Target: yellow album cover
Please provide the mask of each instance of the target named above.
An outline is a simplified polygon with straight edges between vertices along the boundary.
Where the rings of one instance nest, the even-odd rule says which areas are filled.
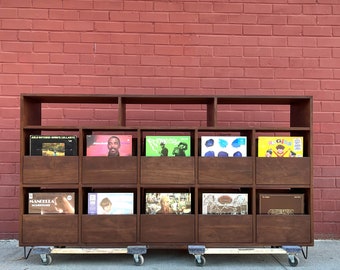
[[[279,137],[259,136],[258,139],[258,157],[303,157],[303,137]]]

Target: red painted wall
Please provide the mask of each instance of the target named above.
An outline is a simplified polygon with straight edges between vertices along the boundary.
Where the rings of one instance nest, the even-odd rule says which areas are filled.
[[[19,94],[23,92],[32,93],[78,93],[153,94],[262,95],[310,95],[314,97],[314,142],[315,232],[317,238],[340,238],[340,91],[340,32],[340,4],[338,0],[176,0],[133,1],[111,0],[1,0],[0,5],[0,215],[0,238],[17,238],[18,228],[19,137]],[[71,110],[75,119],[67,120],[75,122],[105,117],[102,111],[84,110],[77,113],[77,109],[67,108],[63,110],[50,109],[46,117],[67,117]],[[157,121],[164,119],[146,109],[144,113],[132,113],[128,116],[133,119],[140,117]],[[183,121],[191,121],[192,114],[179,115]]]

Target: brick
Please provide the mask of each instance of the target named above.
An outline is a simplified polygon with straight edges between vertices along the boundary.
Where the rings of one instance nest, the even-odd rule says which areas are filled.
[[[252,25],[255,26],[256,23],[257,25],[257,19],[258,19],[257,15],[251,14],[239,14],[237,15],[231,14],[229,15],[228,16],[228,23],[233,24],[242,24],[246,26],[248,25]]]
[[[2,22],[2,29],[10,29],[23,30],[27,30],[32,29],[32,22],[31,20],[23,19],[3,19]]]
[[[273,89],[273,87],[277,88],[278,89],[289,89],[291,88],[290,84],[290,80],[281,79],[277,79],[277,78],[275,79],[262,79],[260,80],[261,84],[261,89]]]
[[[140,36],[139,34],[129,33],[113,33],[115,34],[111,34],[110,37],[112,43],[116,43],[129,44],[140,43]],[[142,36],[145,37],[145,35]],[[144,40],[143,43],[145,43]]]
[[[199,15],[199,22],[202,23],[206,23],[211,24],[209,23],[216,24],[226,24],[224,23],[228,22],[228,16],[227,14],[219,13],[204,13]]]
[[[240,37],[234,36],[236,37],[231,37],[229,38],[230,42],[230,45],[250,46],[258,46],[259,44],[258,40],[260,39],[258,37],[248,36],[238,36]]]
[[[79,54],[86,53],[93,53],[95,50],[94,45],[89,43],[66,43],[68,44],[64,44],[64,52],[67,53],[81,53]]]
[[[90,21],[64,21],[64,30],[69,31],[93,31],[94,29],[94,23]]]
[[[3,8],[3,6],[0,10],[0,18],[3,19],[17,18],[17,9],[15,8]]]
[[[33,46],[31,42],[2,42],[2,47],[3,51],[8,52],[32,52],[32,50]]]
[[[170,23],[172,24],[166,23],[155,23],[154,26],[154,31],[157,33],[183,33],[183,26],[182,24]],[[151,28],[150,26],[149,28]]]
[[[64,73],[67,74],[73,75],[84,74],[82,75],[86,74],[90,75],[94,74],[95,67],[92,65],[81,65],[67,64],[65,65],[64,66]]]
[[[51,63],[61,63],[59,64],[66,63],[79,63],[79,55],[75,54],[70,54],[54,53],[50,55],[50,59]]]
[[[298,4],[275,4],[277,5],[273,5],[273,13],[276,14],[299,14],[299,16],[302,12],[302,5]]]
[[[113,76],[111,82],[111,87],[140,87],[141,85],[141,79],[140,77],[136,77],[118,76]]]
[[[288,16],[288,24],[291,25],[316,25],[317,23],[317,18],[316,16],[304,15],[300,15],[298,16]]]
[[[214,58],[208,57],[202,57],[200,63],[201,66],[206,67],[204,66],[215,67],[226,67],[230,66],[230,62],[229,57],[212,57]]]
[[[142,78],[141,79],[141,86],[146,87],[170,87],[170,78],[154,77],[144,77]]]
[[[153,9],[153,2],[147,1],[142,1],[136,0],[134,1],[124,1],[124,10],[132,10],[141,12],[144,11],[152,11]]]
[[[171,81],[171,87],[176,87],[193,88],[199,88],[200,82],[200,78],[172,78]]]
[[[63,44],[61,43],[54,43],[50,42],[46,43],[42,43],[38,42],[40,43],[34,43],[33,46],[33,51],[38,53],[47,52],[51,53],[55,52],[62,52],[63,50]]]
[[[274,47],[279,46],[287,46],[287,37],[258,37],[258,45],[263,46],[270,46]]]
[[[275,77],[278,78],[291,78],[289,79],[296,78],[302,78],[303,76],[303,70],[294,68],[289,68],[281,69],[283,68],[279,68],[275,70]]]
[[[155,68],[155,75],[158,76],[167,76],[171,77],[178,76],[184,76],[185,70],[184,72],[185,68],[183,67],[177,67],[165,66],[162,66]]]
[[[96,76],[101,76],[106,75],[104,76],[111,75],[116,75],[120,76],[125,74],[127,75],[131,75],[126,71],[129,67],[120,66],[104,65],[97,65],[93,74],[98,75]]]
[[[303,5],[303,14],[314,15],[328,14],[332,14],[332,7],[331,5],[327,5],[317,4],[319,5],[311,4],[307,4]],[[334,5],[333,8],[335,8]]]
[[[32,4],[33,4],[33,7],[42,8],[51,8],[49,9],[56,8],[62,8],[63,6],[63,1],[61,0],[56,0],[51,3],[47,2],[43,0],[34,0]]]
[[[200,62],[200,58],[195,56],[175,56],[171,57],[171,65],[178,66],[199,66]]]
[[[187,12],[212,12],[213,10],[213,3],[205,2],[184,2],[184,11]]]
[[[215,77],[213,76],[219,77],[217,74],[217,71],[212,67],[186,67],[184,70],[184,76],[187,77]],[[225,77],[223,76],[225,75],[221,76],[220,77]],[[233,70],[232,68],[231,70]]]
[[[30,84],[37,85],[45,85],[49,84],[49,77],[46,75],[28,75],[20,74],[19,77],[19,83],[22,84],[27,84],[32,85]]]
[[[18,35],[18,39],[21,41],[31,41],[36,42],[43,41],[47,41],[49,40],[49,36],[47,32],[37,31],[20,31]]]
[[[17,84],[18,84],[18,75],[16,74],[0,74],[0,84],[4,85]]]
[[[308,58],[309,57],[326,58],[331,58],[332,54],[332,50],[329,48],[303,48],[303,56]]]
[[[233,88],[249,88],[256,89],[260,88],[260,81],[257,79],[246,79],[242,78],[244,79],[230,79],[230,87]]]
[[[110,11],[109,16],[109,20],[116,22],[139,22],[140,20],[140,13],[133,11],[128,11],[121,10],[117,11]]]
[[[335,188],[335,181],[334,179],[330,179],[324,178],[325,179],[319,178],[321,179],[316,179],[314,182],[314,187],[317,188],[323,188],[321,189],[330,188]],[[324,165],[326,165],[325,163]]]
[[[26,9],[20,8],[18,10],[18,18],[29,19],[48,19],[49,17],[49,13],[47,9],[30,9],[24,8]]]
[[[19,56],[15,53],[1,53],[0,56],[0,62],[3,63],[12,63],[17,62],[18,57],[16,56]]]
[[[162,12],[144,12],[140,13],[139,19],[142,23],[144,21],[147,22],[169,22],[169,17],[168,13]]]
[[[53,20],[76,20],[80,19],[80,15],[78,14],[82,14],[81,11],[76,10],[58,9],[50,9],[49,12],[49,18]],[[72,2],[74,2],[73,0]]]
[[[250,13],[259,14],[268,13],[272,13],[272,5],[270,4],[260,4],[262,3],[257,4],[247,3],[248,4],[244,4],[244,13]],[[242,10],[239,11],[242,12]],[[218,11],[217,9],[216,11]]]
[[[183,47],[181,46],[162,45],[155,45],[155,54],[158,55],[175,55],[182,56],[184,54],[183,51]],[[193,55],[192,53],[191,55]]]
[[[186,23],[188,24],[184,24],[183,28],[183,32],[187,34],[187,33],[194,34],[192,33],[201,34],[209,34],[213,32],[213,25],[211,24],[192,24]]]
[[[29,64],[19,63],[7,63],[3,64],[3,72],[6,73],[10,73],[31,74],[33,71],[33,65]]]
[[[230,66],[237,67],[243,66],[244,67],[257,67],[259,66],[259,62],[258,58],[254,57],[230,57]]]
[[[97,20],[94,24],[94,29],[95,31],[104,32],[122,32],[124,31],[123,26],[123,24],[115,22],[97,22]]]
[[[50,85],[79,85],[80,81],[79,76],[75,75],[65,75],[61,76],[57,75],[53,75],[49,76]]]
[[[311,37],[306,37],[302,36],[298,37],[293,37],[289,36],[288,39],[288,46],[292,46],[293,47],[297,46],[298,47],[302,47],[303,51],[306,47],[308,50],[308,47],[313,47],[313,48],[317,47],[317,38]]]
[[[230,88],[230,79],[226,78],[217,79],[213,78],[202,78],[201,81],[201,87],[204,88],[210,88],[208,89],[215,88],[221,88],[225,89]]]
[[[105,1],[100,0],[100,1],[93,1],[94,9],[109,10],[123,10],[124,6],[124,1],[115,1],[103,0]]]
[[[17,39],[17,32],[12,30],[4,30],[0,31],[0,40],[3,41],[16,41]]]
[[[32,1],[30,0],[2,0],[1,5],[3,7],[13,7],[17,8],[22,7],[32,7]]]
[[[336,48],[340,46],[340,37],[319,37],[318,40],[318,47],[334,47]]]
[[[110,77],[106,76],[84,76],[80,78],[80,85],[91,86],[109,86],[111,85],[110,81]]]
[[[273,56],[276,57],[302,57],[302,48],[294,48],[288,47],[286,48],[273,48]]]
[[[323,26],[304,26],[302,32],[304,36],[332,36],[333,34],[333,29],[331,26],[327,27]]]
[[[143,65],[153,65],[157,66],[168,65],[170,64],[170,60],[169,57],[165,56],[155,56],[149,55],[151,56],[145,55],[147,56],[143,55],[141,57],[141,62],[139,62]]]
[[[184,56],[188,55],[189,56],[212,56],[213,54],[213,49],[209,46],[186,46],[184,49]]]
[[[155,74],[155,69],[154,67],[146,66],[129,66],[122,70],[122,74],[119,75],[124,75],[124,69],[127,76],[154,76]]]
[[[16,192],[15,191],[15,187],[13,186],[2,186],[0,190],[0,197],[11,197],[15,196]]]
[[[316,78],[322,79],[320,78],[325,79],[332,78],[333,76],[333,71],[330,69],[305,69],[304,72],[304,76],[305,78],[309,78],[318,79]]]
[[[320,65],[319,60],[315,58],[311,59],[307,58],[290,58],[289,63],[290,63],[290,67],[295,68],[299,67],[302,68],[314,68],[312,67],[318,68]]]
[[[154,55],[154,46],[152,45],[133,45],[127,44],[129,45],[124,46],[124,52],[125,54],[136,55]]]
[[[48,63],[49,61],[49,54],[45,53],[33,53],[35,54],[29,53],[20,53],[18,56],[18,61],[24,63]]]
[[[287,16],[283,15],[259,15],[258,18],[258,24],[271,25],[283,25],[287,24]]]
[[[110,19],[110,12],[108,11],[102,11],[86,10],[83,10],[79,11],[79,19],[85,21],[109,21]],[[116,21],[116,17],[111,17],[115,19]]]
[[[35,30],[39,30],[56,31],[62,31],[64,26],[63,22],[58,20],[33,20],[32,24],[32,28]],[[55,34],[53,32],[49,34]]]
[[[290,81],[290,86],[292,90],[296,89],[297,90],[319,90],[320,88],[320,83],[318,80],[308,79],[294,79]]]
[[[169,22],[178,23],[198,23],[199,21],[199,15],[195,13],[191,13],[175,12],[171,12],[169,15]]]
[[[50,32],[50,40],[54,42],[80,42],[80,33],[72,32]]]
[[[274,76],[274,69],[270,68],[245,68],[245,70],[244,77],[251,78],[273,78]]]
[[[213,33],[216,34],[233,35],[242,35],[243,28],[242,25],[234,24],[229,25],[223,24],[216,24],[214,25],[213,26]]]
[[[275,35],[280,36],[299,36],[302,34],[303,30],[302,26],[288,25],[283,26],[279,25],[275,25],[274,24],[272,33]]]

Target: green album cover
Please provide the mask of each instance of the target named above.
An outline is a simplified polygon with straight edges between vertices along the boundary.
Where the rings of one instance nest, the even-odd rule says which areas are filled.
[[[146,156],[168,156],[172,157],[179,156],[191,156],[191,147],[190,143],[191,137],[189,136],[146,136],[145,140],[146,148]]]

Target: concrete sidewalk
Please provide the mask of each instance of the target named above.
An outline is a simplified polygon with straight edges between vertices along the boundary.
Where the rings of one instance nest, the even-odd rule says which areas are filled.
[[[42,264],[39,255],[31,254],[26,260],[24,257],[24,249],[18,246],[17,240],[2,240],[0,243],[0,269],[7,270],[37,270],[42,269],[47,270],[77,270],[96,269],[101,270],[112,269],[150,269],[155,270],[200,269],[196,264],[194,256],[189,254],[187,250],[149,250],[143,256],[145,261],[142,266],[134,266],[133,255],[123,254],[108,254],[104,255],[84,254],[73,255],[69,254],[53,254],[53,263],[47,266]],[[225,255],[208,254],[204,255],[206,262],[202,269],[206,270],[215,269],[269,269],[273,270],[278,269],[310,269],[335,270],[340,268],[340,240],[315,240],[315,246],[308,248],[308,259],[303,258],[302,253],[298,254],[299,260],[298,266],[293,267],[288,264],[288,255],[268,255],[264,254],[250,255]]]

